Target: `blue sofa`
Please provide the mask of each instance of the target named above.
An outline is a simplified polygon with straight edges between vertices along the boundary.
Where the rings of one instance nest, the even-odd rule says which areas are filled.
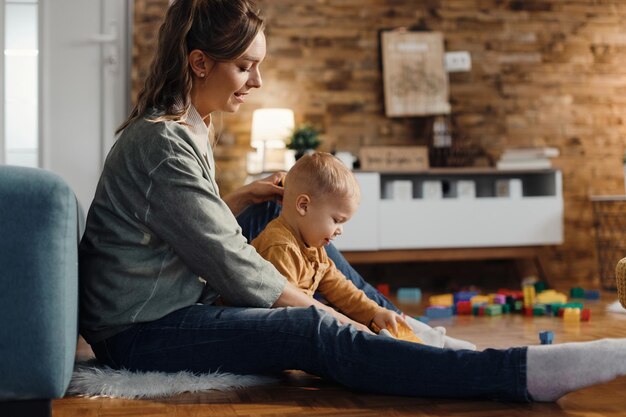
[[[11,166],[0,166],[0,416],[51,415],[51,399],[63,397],[70,381],[76,354],[78,309],[78,264],[77,245],[79,237],[79,210],[75,196],[69,186],[58,176],[46,170]]]

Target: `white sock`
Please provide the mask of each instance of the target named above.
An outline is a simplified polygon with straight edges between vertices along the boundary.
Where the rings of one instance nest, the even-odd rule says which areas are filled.
[[[597,341],[568,343],[553,345],[545,345],[529,346],[527,353],[527,388],[529,393],[535,401],[553,401],[570,392],[593,385],[607,382],[620,376],[626,375],[626,339],[602,339]]]
[[[378,335],[394,339],[396,338],[386,329],[381,329],[378,334]]]
[[[423,340],[426,345],[442,348],[457,350],[463,349],[476,350],[476,346],[469,342],[447,336],[445,328],[440,326],[434,328],[425,323],[406,315],[402,315],[406,322],[412,329],[416,336]]]
[[[476,350],[476,345],[470,342],[463,340],[450,337],[446,335],[444,338],[444,348],[455,350],[463,350],[461,349],[470,350]]]
[[[427,345],[440,348],[444,347],[445,328],[441,327],[433,328],[427,324],[406,315],[403,315],[404,320],[411,328],[417,337],[418,337]]]

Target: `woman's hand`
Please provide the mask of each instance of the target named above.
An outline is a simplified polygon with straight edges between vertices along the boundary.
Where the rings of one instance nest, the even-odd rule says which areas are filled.
[[[277,172],[269,176],[255,181],[254,181],[223,197],[223,199],[229,207],[235,216],[242,212],[247,206],[264,202],[276,199],[280,202],[282,202],[283,191],[282,182],[286,176],[286,172]]]
[[[255,204],[275,199],[282,201],[283,191],[284,193],[283,184],[284,179],[286,176],[286,172],[283,171],[277,172],[265,178],[253,182],[241,188],[247,188],[250,200],[250,204]]]

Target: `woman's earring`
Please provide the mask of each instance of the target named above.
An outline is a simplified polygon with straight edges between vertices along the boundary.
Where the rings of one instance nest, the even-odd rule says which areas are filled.
[[[205,76],[205,73],[203,72],[201,72],[199,76],[202,78],[206,77]]]

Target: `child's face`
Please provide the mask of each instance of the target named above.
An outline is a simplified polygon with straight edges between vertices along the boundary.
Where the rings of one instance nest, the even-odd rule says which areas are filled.
[[[357,209],[358,203],[357,198],[342,196],[343,197],[324,196],[313,198],[309,201],[307,208],[300,220],[299,224],[300,234],[305,244],[309,247],[321,247],[327,245],[337,236],[342,234],[343,226],[352,216]]]

